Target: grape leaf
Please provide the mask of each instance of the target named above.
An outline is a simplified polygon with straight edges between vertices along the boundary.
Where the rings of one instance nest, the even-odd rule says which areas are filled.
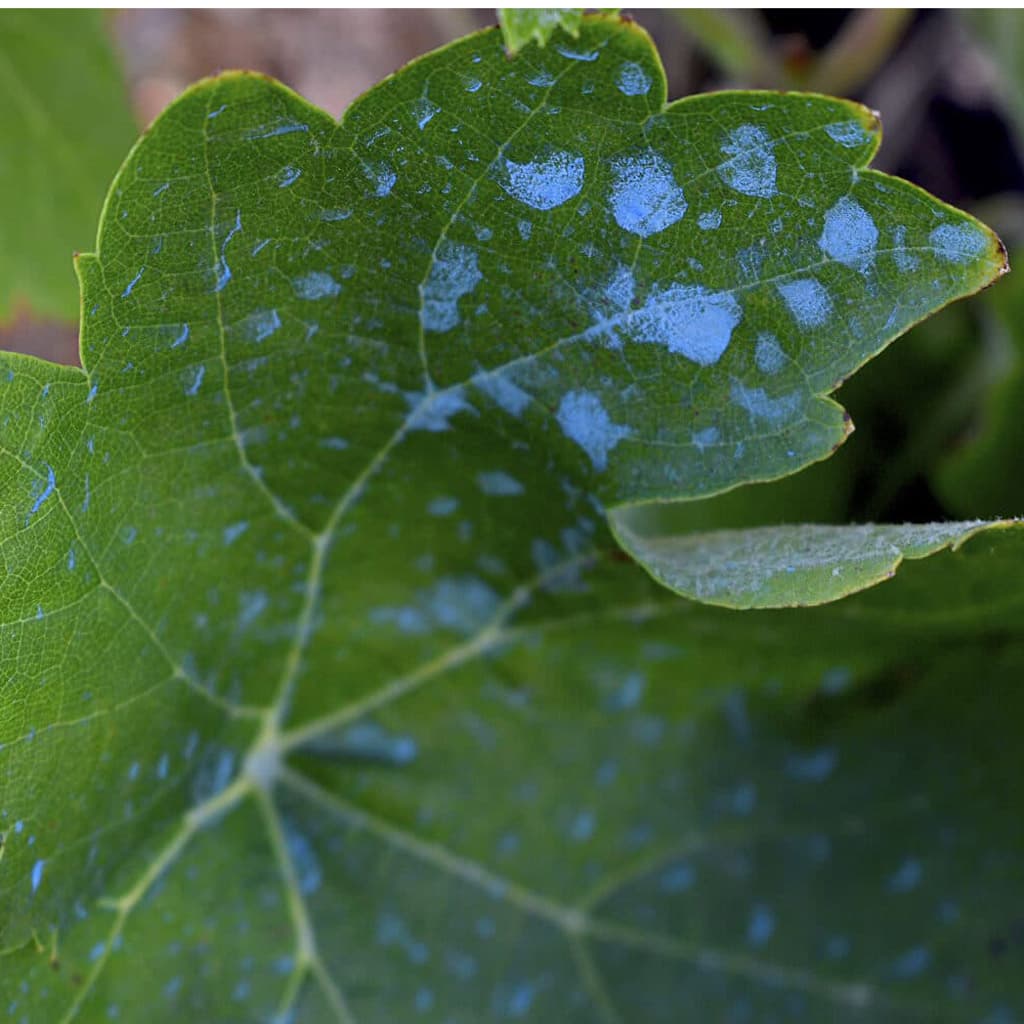
[[[1015,531],[990,531],[836,607],[747,619],[672,596],[622,555],[605,524],[604,509],[658,497],[695,497],[793,470],[828,455],[849,428],[827,391],[917,318],[990,280],[1004,266],[998,243],[981,225],[906,184],[863,169],[877,142],[875,120],[856,105],[818,97],[734,92],[664,106],[663,73],[646,35],[629,23],[590,17],[572,47],[532,48],[510,63],[494,30],[419,60],[354,104],[340,125],[262,76],[234,74],[200,84],[171,106],[133,151],[108,197],[95,255],[81,257],[83,371],[10,355],[0,358],[0,822],[0,993],[15,1019],[360,1021],[430,1020],[639,1021],[805,1011],[820,1019],[921,1020],[950,999],[964,1021],[1020,1002],[1020,977],[989,957],[980,933],[1013,942],[1020,822],[992,810],[1020,772],[1017,744],[980,759],[975,746],[1009,734],[1022,592],[1006,582],[1021,554]],[[990,645],[998,651],[968,723],[948,679]],[[883,716],[857,712],[860,682],[896,692]],[[824,688],[831,725],[803,719]],[[705,858],[706,883],[692,886],[690,855]]]
[[[517,9],[499,9],[499,19],[506,46],[510,54],[515,54],[529,43],[535,42],[541,46],[545,46],[559,28],[573,38],[578,38],[583,18],[583,8],[550,9],[542,8]]]
[[[0,12],[0,133],[4,141],[0,164],[0,194],[4,198],[0,221],[0,319],[7,318],[16,302],[27,301],[37,313],[77,320],[80,300],[72,267],[72,252],[90,245],[108,183],[136,134],[119,69],[103,27],[103,15],[94,11],[9,11]]]

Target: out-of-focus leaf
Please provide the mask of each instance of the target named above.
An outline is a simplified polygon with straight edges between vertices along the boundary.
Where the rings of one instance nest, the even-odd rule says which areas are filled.
[[[792,84],[788,74],[774,51],[771,36],[760,12],[756,10],[734,10],[715,8],[675,8],[674,12],[686,31],[719,67],[739,83],[749,86],[780,88]]]
[[[988,336],[978,342],[981,360],[985,369],[981,382],[985,386],[974,409],[973,421],[960,440],[960,445],[935,472],[936,489],[953,510],[968,510],[984,515],[1014,515],[1024,511],[1024,476],[1011,470],[1024,450],[1024,426],[1019,412],[1024,397],[1024,285],[1020,277],[1011,276],[1005,285],[986,294],[984,300]]]
[[[9,317],[13,306],[22,301],[40,314],[71,319],[78,318],[79,301],[72,261],[73,251],[91,247],[100,210],[110,180],[136,134],[121,75],[100,14],[93,11],[0,11],[0,320]]]
[[[997,87],[1010,113],[1014,117],[1019,133],[1024,131],[1024,66],[1021,56],[1024,51],[1024,14],[1020,9],[1008,8],[978,8],[965,10],[961,12],[976,35],[982,42],[995,61],[1000,77]]]
[[[839,32],[826,49],[816,56],[801,83],[805,88],[842,95],[852,95],[865,85],[884,63],[901,39],[912,14],[911,10],[892,7],[881,9],[867,9],[851,12]]]
[[[985,297],[951,306],[913,329],[894,347],[845,384],[839,395],[854,417],[858,430],[852,442],[851,465],[855,480],[854,515],[862,520],[905,517],[908,511],[919,518],[923,507],[927,516],[949,514],[933,494],[930,482],[957,439],[985,401],[991,384],[988,366],[991,357],[984,327],[986,302]],[[970,517],[971,511],[961,510],[960,515]]]

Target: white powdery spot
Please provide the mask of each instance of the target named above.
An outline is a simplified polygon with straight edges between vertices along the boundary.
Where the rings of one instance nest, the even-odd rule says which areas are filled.
[[[471,293],[483,278],[478,266],[476,252],[466,246],[446,241],[439,249],[431,266],[429,274],[422,288],[422,305],[421,320],[425,331],[441,333],[451,330],[460,322],[458,300],[464,296]]]
[[[337,295],[341,289],[341,285],[328,273],[320,271],[312,271],[304,275],[296,278],[292,282],[296,294],[301,298],[309,300],[316,300]]]
[[[940,225],[931,232],[929,240],[940,256],[950,262],[966,263],[980,256],[985,250],[988,244],[988,239],[980,229],[968,223]]]
[[[907,230],[905,226],[900,225],[893,229],[892,256],[894,261],[901,272],[911,271],[917,268],[920,262],[917,256],[907,250],[906,236]]]
[[[406,394],[406,400],[410,406],[408,425],[409,431],[424,431],[436,433],[451,429],[450,418],[461,412],[470,412],[476,415],[476,409],[467,401],[462,385],[441,391],[437,391],[425,398],[421,393]]]
[[[638,64],[634,62],[625,62],[620,66],[617,76],[617,86],[620,92],[629,97],[643,96],[649,92],[651,85],[651,79],[644,69]]]
[[[530,395],[501,373],[482,376],[474,382],[476,386],[502,409],[510,415],[517,418],[521,416],[532,400]]]
[[[478,486],[484,494],[492,496],[517,496],[524,493],[525,489],[520,482],[503,471],[497,470],[478,473],[476,478]]]
[[[717,443],[720,437],[720,431],[713,425],[691,433],[691,443],[702,453],[709,447]]]
[[[823,230],[818,243],[820,248],[830,257],[843,265],[864,271],[873,263],[879,234],[878,230],[872,218],[862,206],[848,197],[842,197],[826,212]]]
[[[605,290],[605,295],[616,308],[623,310],[628,310],[633,302],[635,291],[635,282],[632,272],[628,267],[620,265],[615,272]]]
[[[616,160],[612,165],[614,177],[610,198],[614,218],[621,228],[645,238],[664,230],[681,219],[688,210],[682,187],[676,182],[669,161],[649,147],[643,152]]]
[[[769,332],[761,332],[758,336],[755,348],[755,362],[760,371],[769,375],[773,375],[779,372],[785,365],[787,358],[776,337]]]
[[[753,197],[770,198],[776,194],[777,165],[771,138],[764,129],[753,125],[743,125],[730,132],[720,151],[729,158],[718,169],[719,176],[726,185],[736,191]]]
[[[749,388],[737,381],[733,381],[731,388],[732,401],[747,412],[752,418],[766,422],[777,428],[796,417],[801,407],[801,399],[798,392],[791,392],[776,398],[770,398],[764,388]]]
[[[242,323],[247,339],[258,343],[262,342],[279,330],[282,324],[278,311],[274,309],[268,310],[259,310],[249,315]]]
[[[423,130],[442,108],[424,97],[415,102],[412,106],[412,112],[416,123],[419,129]]]
[[[808,278],[777,285],[778,290],[798,325],[803,328],[822,326],[828,319],[832,311],[832,300],[823,285],[814,278]]]
[[[386,164],[380,164],[375,166],[369,166],[363,169],[373,185],[374,195],[379,198],[388,197],[397,182],[397,175],[391,167]]]
[[[583,157],[563,151],[558,151],[532,161],[521,163],[506,159],[500,184],[507,193],[525,204],[542,211],[553,209],[569,201],[581,191],[584,179],[585,162]]]
[[[562,399],[556,416],[564,434],[584,450],[597,471],[602,471],[606,468],[608,454],[620,441],[632,433],[631,428],[612,421],[598,396],[586,391],[570,391]]]
[[[870,141],[872,137],[862,125],[855,121],[833,123],[825,126],[825,131],[833,141],[846,148],[852,148],[860,146]]]
[[[729,345],[734,330],[742,318],[742,309],[733,295],[726,291],[717,292],[696,285],[673,285],[651,295],[643,307],[627,317],[623,325],[634,341],[664,345],[670,352],[681,355],[702,366],[712,365],[719,360]]]

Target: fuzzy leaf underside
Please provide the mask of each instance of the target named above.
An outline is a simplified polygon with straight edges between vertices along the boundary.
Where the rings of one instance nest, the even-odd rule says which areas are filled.
[[[994,529],[1019,528],[1018,521],[932,523],[928,524],[839,526],[808,524],[673,535],[648,535],[633,528],[628,514],[619,513],[612,519],[616,537],[625,550],[651,573],[652,577],[678,594],[711,604],[738,609],[814,606],[834,601],[892,578],[905,560],[925,558],[948,547],[956,548],[978,533]]]
[[[822,395],[911,323],[1001,270],[999,245],[980,225],[910,186],[863,168],[877,143],[875,121],[856,105],[819,97],[731,93],[664,106],[664,75],[646,35],[615,19],[587,18],[572,45],[529,49],[510,63],[494,30],[421,59],[358,101],[340,126],[275,83],[245,74],[203,82],[171,106],[130,154],[106,204],[96,255],[81,258],[84,371],[0,356],[0,822],[0,993],[14,1018],[346,1022],[521,1020],[580,1024],[791,1015],[839,1021],[929,1021],[936,1005],[967,1022],[1021,1004],[1021,976],[987,954],[991,936],[1012,936],[1022,825],[1000,802],[1022,767],[1009,730],[1020,699],[1019,589],[1006,584],[1021,544],[1014,531],[993,531],[904,569],[892,583],[829,608],[748,618],[677,599],[620,554],[603,510],[655,498],[690,498],[781,475],[828,455],[848,430],[839,407]],[[966,712],[957,680],[991,644],[997,652]]]

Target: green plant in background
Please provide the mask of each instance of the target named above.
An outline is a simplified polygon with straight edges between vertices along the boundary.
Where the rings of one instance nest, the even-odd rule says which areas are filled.
[[[853,12],[833,42],[820,54],[812,54],[802,51],[786,60],[774,46],[762,13],[752,9],[739,10],[690,8],[677,10],[676,15],[690,36],[723,72],[745,85],[786,89],[801,88],[825,92],[846,93],[854,91],[872,76],[899,41],[911,13],[908,9],[869,9]]]
[[[6,196],[4,214],[0,219],[0,322],[8,318],[20,301],[41,314],[68,319],[78,319],[78,292],[71,266],[71,253],[90,246],[106,188],[136,132],[114,56],[104,33],[101,15],[90,10],[47,13],[5,12],[0,23],[0,138],[0,194]]]
[[[851,102],[810,95],[731,91],[666,104],[663,68],[644,31],[614,16],[592,16],[509,59],[497,29],[471,36],[416,62],[357,101],[339,123],[265,77],[234,73],[198,84],[173,103],[130,153],[107,196],[94,255],[81,256],[83,370],[0,355],[0,1005],[25,1020],[404,1021],[656,1022],[795,1018],[836,1021],[1012,1020],[1024,997],[1023,976],[989,954],[992,941],[1014,942],[1024,824],[1005,805],[1019,775],[1021,532],[1004,523],[770,529],[760,513],[843,505],[820,488],[834,459],[782,484],[765,484],[828,458],[851,430],[831,391],[908,327],[1006,269],[1000,242],[977,220],[867,166],[879,139],[875,116]],[[778,609],[740,614],[702,602]]]

